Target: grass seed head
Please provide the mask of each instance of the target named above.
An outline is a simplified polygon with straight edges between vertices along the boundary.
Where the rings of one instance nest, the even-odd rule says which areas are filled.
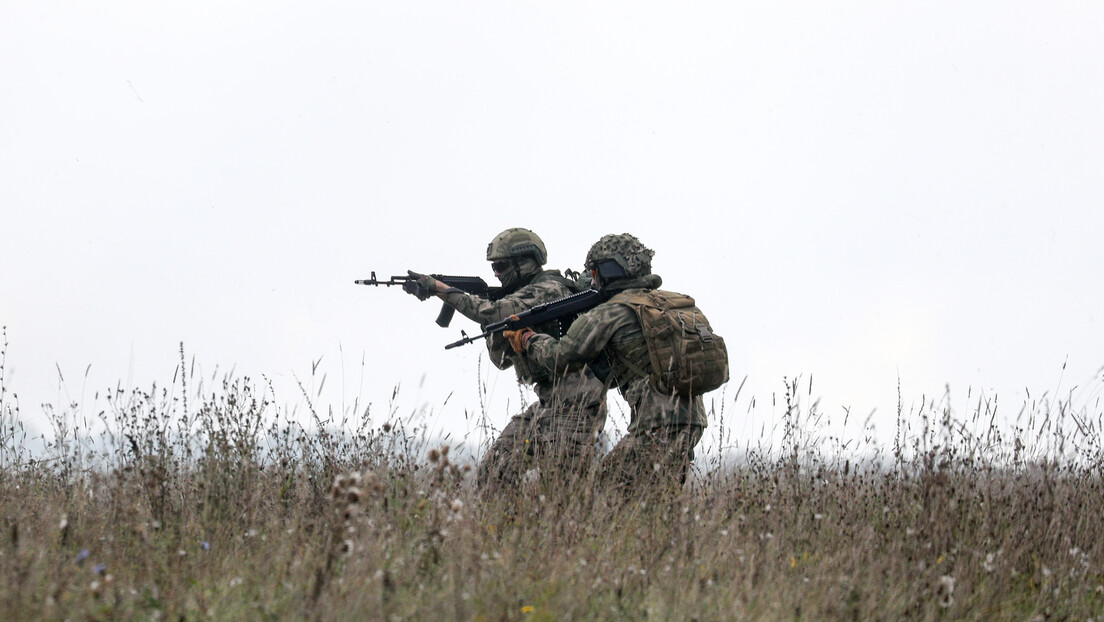
[[[952,606],[954,601],[955,578],[951,576],[944,575],[939,578],[939,583],[936,592],[940,608],[948,608]]]

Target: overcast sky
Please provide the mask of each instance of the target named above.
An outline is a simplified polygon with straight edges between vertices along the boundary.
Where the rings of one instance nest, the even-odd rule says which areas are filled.
[[[1104,244],[1104,4],[1097,2],[478,2],[65,2],[40,0],[0,4],[0,323],[7,327],[6,387],[17,394],[23,419],[48,430],[41,404],[78,402],[86,414],[106,387],[168,386],[183,349],[209,383],[227,373],[272,381],[281,408],[302,404],[297,378],[322,408],[372,403],[372,417],[424,409],[427,425],[444,430],[471,429],[464,417],[483,411],[500,428],[523,399],[510,374],[493,371],[477,346],[444,352],[465,320],[444,331],[433,324],[438,305],[392,291],[356,287],[352,279],[414,270],[492,276],[484,258],[487,241],[507,226],[531,227],[548,243],[550,267],[578,269],[590,244],[606,233],[631,232],[656,251],[654,266],[669,289],[692,294],[729,344],[733,378],[748,380],[739,399],[711,395],[743,444],[778,416],[770,402],[786,378],[803,377],[803,394],[835,419],[874,412],[880,436],[892,437],[900,386],[904,410],[947,393],[960,414],[994,394],[1010,419],[1030,395],[1063,395],[1098,414],[1104,363]]]

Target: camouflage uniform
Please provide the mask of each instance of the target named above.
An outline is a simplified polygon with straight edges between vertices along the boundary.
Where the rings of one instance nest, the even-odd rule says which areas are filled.
[[[630,422],[627,436],[602,460],[603,480],[627,488],[646,486],[674,487],[683,485],[693,456],[693,449],[699,441],[707,422],[703,400],[700,396],[689,398],[663,394],[647,380],[652,364],[637,313],[630,307],[617,301],[617,296],[578,317],[564,336],[558,340],[546,334],[537,334],[527,341],[525,355],[530,367],[542,367],[562,373],[591,366],[608,385],[617,387],[630,407]],[[617,280],[602,289],[609,294],[634,294],[657,288],[663,282],[659,276],[650,274],[650,260],[646,269],[637,267],[635,271],[649,274]]]
[[[516,484],[538,457],[546,471],[562,469],[575,474],[581,473],[592,458],[597,435],[604,427],[606,415],[605,396],[607,389],[588,368],[559,373],[531,365],[522,357],[514,353],[505,339],[496,334],[486,341],[490,359],[498,369],[514,368],[519,383],[531,385],[539,400],[513,417],[488,450],[478,468],[477,481],[480,488],[489,489]],[[568,281],[558,271],[546,270],[537,274],[515,291],[497,300],[491,300],[456,290],[443,294],[445,302],[470,319],[484,326],[544,303],[575,294]],[[534,327],[537,332],[553,332],[559,327],[553,324]]]

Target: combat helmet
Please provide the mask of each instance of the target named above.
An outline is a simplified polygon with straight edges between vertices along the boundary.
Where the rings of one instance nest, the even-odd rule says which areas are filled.
[[[611,234],[604,236],[591,247],[587,254],[585,266],[589,269],[599,269],[603,260],[611,260],[623,270],[625,278],[638,278],[651,274],[651,260],[654,255],[654,251],[646,247],[633,235],[625,233],[623,234]]]
[[[487,246],[487,260],[491,261],[532,256],[540,266],[547,262],[547,251],[545,245],[539,236],[530,230],[523,228],[511,228],[499,233]]]

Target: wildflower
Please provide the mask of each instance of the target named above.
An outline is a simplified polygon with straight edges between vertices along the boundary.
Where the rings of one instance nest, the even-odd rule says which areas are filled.
[[[352,504],[358,503],[361,497],[361,492],[360,488],[354,486],[348,489],[346,496],[347,501]]]
[[[87,557],[89,557],[90,553],[88,549],[82,549],[78,554],[75,560],[76,565],[81,565]]]
[[[106,564],[102,563],[97,563],[93,568],[93,572],[97,574],[102,574],[106,568]]]
[[[207,541],[202,541],[201,546],[204,551],[210,550],[211,544]]]
[[[953,604],[953,597],[955,586],[955,580],[953,576],[944,575],[939,578],[939,584],[936,592],[939,599],[939,606],[942,608],[950,608]]]
[[[61,518],[59,522],[59,530],[65,530],[68,525],[68,519],[66,514],[62,514]]]
[[[983,567],[986,572],[989,573],[993,572],[995,566],[994,564],[995,556],[991,553],[987,554],[985,562],[983,563]]]
[[[532,613],[535,611],[535,607],[528,605],[521,607],[521,613],[525,614]]]

